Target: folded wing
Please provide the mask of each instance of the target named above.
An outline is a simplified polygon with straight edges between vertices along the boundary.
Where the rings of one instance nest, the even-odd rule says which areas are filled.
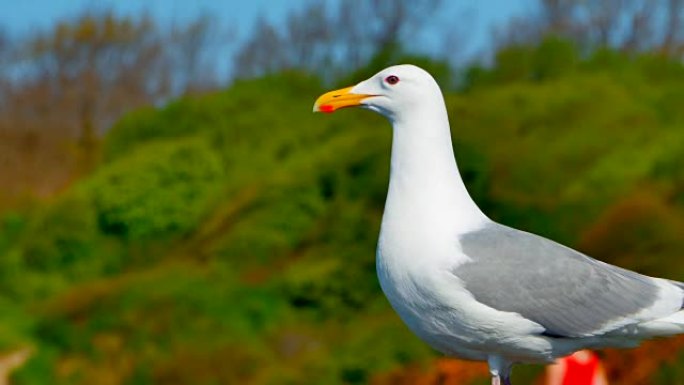
[[[477,301],[498,310],[517,313],[543,326],[546,330],[544,334],[556,337],[586,337],[604,334],[631,325],[666,317],[679,311],[682,307],[684,293],[677,283],[653,278],[595,260],[569,248],[539,236],[493,223],[483,229],[463,235],[458,239],[464,252],[472,260],[452,270]]]

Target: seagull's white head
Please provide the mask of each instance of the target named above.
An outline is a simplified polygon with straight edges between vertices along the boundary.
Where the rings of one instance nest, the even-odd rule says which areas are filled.
[[[386,68],[368,79],[353,86],[329,92],[322,95],[315,101],[313,112],[331,113],[340,108],[358,106],[375,111],[393,120],[415,111],[427,108],[442,108],[443,104],[442,94],[436,82],[428,72],[414,65],[397,65]]]

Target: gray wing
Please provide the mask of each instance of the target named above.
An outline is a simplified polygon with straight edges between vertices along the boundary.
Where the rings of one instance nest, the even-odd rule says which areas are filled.
[[[652,305],[657,298],[659,288],[652,278],[595,260],[571,249],[539,236],[492,223],[483,229],[463,235],[459,238],[463,250],[473,261],[460,265],[452,272],[464,282],[466,289],[473,294],[476,300],[498,310],[515,312],[542,325],[549,336],[568,337],[590,336],[612,324]]]

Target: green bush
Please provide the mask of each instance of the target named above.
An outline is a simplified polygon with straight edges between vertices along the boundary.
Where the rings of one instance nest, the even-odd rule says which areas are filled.
[[[185,233],[195,228],[206,214],[221,188],[222,164],[219,158],[207,143],[200,139],[167,141],[142,146],[129,156],[106,166],[83,185],[88,194],[92,197],[97,214],[97,219],[102,232],[131,240],[157,239]]]
[[[65,197],[54,204],[43,214],[38,216],[26,235],[23,246],[23,259],[31,270],[52,271],[61,269],[88,258],[92,258],[96,256],[99,245],[96,213],[92,204],[84,194],[74,194]]]

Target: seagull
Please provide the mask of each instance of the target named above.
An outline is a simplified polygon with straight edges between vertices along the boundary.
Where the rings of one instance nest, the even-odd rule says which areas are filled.
[[[511,366],[518,363],[551,363],[555,359],[585,348],[634,347],[643,339],[684,333],[684,283],[647,276],[599,261],[548,239],[494,222],[485,215],[471,198],[460,176],[453,151],[447,110],[438,84],[427,71],[412,65],[397,65],[385,69],[368,79],[353,86],[325,93],[315,101],[313,111],[330,113],[342,108],[357,106],[380,113],[391,121],[393,131],[389,185],[376,254],[377,275],[383,291],[392,306],[412,332],[440,352],[465,359],[487,361],[493,385],[510,385]]]

